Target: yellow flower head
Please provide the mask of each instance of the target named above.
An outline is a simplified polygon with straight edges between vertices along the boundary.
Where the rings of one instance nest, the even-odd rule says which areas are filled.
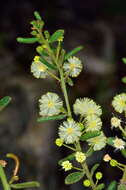
[[[104,134],[103,133],[102,131],[101,134],[98,136],[87,140],[88,144],[92,146],[93,146],[94,151],[96,151],[100,150],[106,146],[106,140],[107,140]]]
[[[65,72],[68,76],[75,77],[77,77],[80,73],[82,70],[82,64],[80,59],[74,56],[72,58],[71,56],[68,60],[68,62],[65,62],[63,66],[63,68]]]
[[[88,115],[85,119],[85,125],[86,131],[93,131],[100,130],[102,126],[102,122],[100,118],[101,117],[99,117],[96,115]]]
[[[39,104],[40,110],[40,115],[43,116],[49,116],[58,115],[61,111],[62,105],[63,107],[63,103],[62,101],[56,93],[49,92],[41,96],[40,101],[39,99],[40,106]]]
[[[80,163],[84,162],[86,159],[86,157],[84,153],[80,152],[76,152],[75,156],[76,160]]]
[[[63,144],[63,140],[59,138],[57,138],[55,142],[57,146],[61,147]]]
[[[117,149],[121,149],[119,150],[124,149],[125,145],[125,142],[121,139],[117,137],[113,140],[114,145],[113,143],[113,146]]]
[[[68,161],[64,161],[65,162],[61,162],[63,163],[61,164],[63,169],[66,171],[71,170],[73,166],[71,165],[73,164]]]
[[[83,181],[83,185],[86,187],[89,187],[91,184],[91,182],[87,179]]]
[[[95,176],[97,180],[100,180],[103,176],[101,172],[97,172]]]
[[[74,112],[76,115],[80,114],[82,116],[87,116],[92,115],[101,116],[102,112],[101,107],[94,102],[93,100],[86,97],[78,99],[77,98],[73,106],[74,110]]]
[[[116,128],[120,126],[121,120],[116,117],[112,117],[111,120],[111,126]]]
[[[126,93],[122,93],[120,94],[115,96],[112,102],[112,106],[114,107],[115,111],[119,112],[120,113],[124,112],[122,111],[126,112]]]
[[[34,62],[38,62],[40,60],[40,56],[35,56],[34,58]]]
[[[66,122],[65,120],[61,126],[60,124],[59,131],[59,135],[61,139],[63,139],[66,144],[71,144],[79,140],[79,138],[81,135],[81,130],[78,123],[76,123],[73,119],[69,118],[68,118]]]

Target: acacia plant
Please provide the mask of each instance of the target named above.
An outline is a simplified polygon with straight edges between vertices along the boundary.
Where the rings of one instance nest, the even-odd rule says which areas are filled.
[[[103,158],[104,162],[109,162],[111,166],[119,168],[122,172],[122,178],[119,182],[113,181],[106,188],[105,184],[100,182],[103,176],[103,175],[99,168],[99,163],[94,164],[92,168],[89,167],[87,160],[92,156],[95,151],[101,150],[105,148],[106,144],[108,144],[116,149],[120,150],[122,154],[126,157],[125,143],[126,133],[126,128],[123,123],[119,116],[113,116],[110,123],[113,129],[115,128],[122,131],[122,138],[117,137],[106,137],[102,129],[102,119],[101,121],[102,110],[101,106],[97,104],[94,100],[87,97],[77,98],[72,106],[70,104],[67,90],[68,86],[73,86],[74,84],[72,79],[78,76],[81,72],[83,68],[83,64],[79,58],[74,56],[74,55],[84,47],[80,46],[67,53],[63,47],[64,34],[64,30],[60,29],[50,35],[49,31],[44,29],[44,22],[38,12],[34,12],[35,20],[31,21],[32,29],[30,38],[23,38],[21,37],[17,38],[17,42],[29,44],[37,43],[36,51],[36,55],[33,59],[31,66],[31,72],[35,78],[40,79],[44,79],[50,76],[56,80],[60,84],[61,90],[63,94],[64,100],[56,93],[50,91],[40,97],[39,102],[39,118],[36,120],[39,122],[43,122],[51,120],[61,120],[61,123],[58,127],[58,131],[57,138],[54,143],[60,148],[65,147],[71,151],[71,155],[65,155],[67,156],[58,162],[60,166],[66,173],[65,184],[69,185],[77,182],[81,180],[83,185],[88,188],[94,190],[100,190],[104,189],[111,190],[122,190],[126,189],[126,165],[118,162],[117,160],[111,158],[110,154],[106,154]],[[112,101],[112,105],[115,111],[120,114],[126,114],[126,93],[122,93],[115,96]],[[89,148],[84,148],[85,144],[87,144]]]

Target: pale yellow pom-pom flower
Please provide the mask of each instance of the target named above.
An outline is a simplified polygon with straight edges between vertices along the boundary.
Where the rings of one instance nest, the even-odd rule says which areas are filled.
[[[125,142],[121,139],[117,137],[113,140],[114,145],[113,143],[113,146],[117,149],[121,149],[119,150],[124,149],[125,145]]]
[[[71,164],[68,160],[63,162],[62,161],[62,165],[61,163],[63,169],[66,171],[71,170],[73,166],[72,167],[72,162]]]
[[[111,120],[111,126],[116,128],[120,126],[121,120],[116,117],[112,117]]]
[[[86,157],[84,153],[80,152],[76,152],[75,156],[76,160],[80,163],[84,162],[86,159]]]

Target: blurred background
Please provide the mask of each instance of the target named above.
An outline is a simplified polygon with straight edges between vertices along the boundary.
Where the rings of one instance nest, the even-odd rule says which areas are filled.
[[[36,121],[38,114],[38,98],[48,91],[60,92],[59,85],[50,80],[35,79],[30,72],[30,66],[33,58],[36,54],[35,49],[35,45],[29,45],[19,44],[15,41],[17,36],[28,37],[30,32],[30,21],[33,20],[33,12],[36,10],[40,12],[45,23],[45,28],[52,33],[58,29],[65,29],[65,33],[64,48],[68,51],[82,44],[85,48],[77,54],[82,60],[85,68],[78,78],[74,80],[75,86],[68,89],[71,104],[75,102],[76,97],[82,97],[87,96],[94,99],[103,106],[103,125],[106,136],[121,135],[116,131],[111,131],[110,125],[110,121],[113,111],[111,105],[112,97],[116,94],[125,91],[125,85],[121,82],[121,78],[125,75],[125,71],[126,67],[121,59],[126,56],[126,0],[80,0],[76,1],[72,0],[35,0],[24,0],[20,1],[12,0],[1,1],[0,20],[0,80],[1,84],[0,91],[0,97],[8,95],[12,97],[12,103],[1,113],[0,120],[0,151],[1,159],[5,159],[6,153],[11,152],[19,156],[21,163],[19,175],[20,181],[37,180],[41,183],[41,190],[65,190],[69,189],[74,190],[81,188],[85,189],[82,185],[82,180],[81,182],[71,186],[64,185],[65,174],[57,164],[58,160],[64,157],[68,152],[64,149],[60,149],[55,146],[54,142],[57,135],[57,127],[58,123],[54,122],[50,122],[39,124]],[[97,153],[89,161],[90,168],[94,162],[100,162],[102,166],[101,170],[104,175],[105,183],[108,184],[111,180],[115,179],[119,180],[121,176],[121,171],[112,168],[101,160],[106,152],[123,163],[125,163],[125,161],[118,151],[114,153],[114,149],[107,147],[105,151],[101,151]],[[8,160],[8,166],[6,171],[9,178],[14,166],[13,161]]]

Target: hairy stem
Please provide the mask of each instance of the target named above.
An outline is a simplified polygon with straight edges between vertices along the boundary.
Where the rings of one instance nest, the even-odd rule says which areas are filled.
[[[93,180],[90,172],[87,164],[86,161],[82,163],[81,164],[83,169],[85,173],[91,184],[92,189],[95,190],[95,184]],[[81,152],[82,150],[80,144],[80,142],[78,141],[75,146],[76,146],[76,151],[77,151]]]
[[[64,96],[67,108],[69,118],[70,117],[72,116],[69,102],[67,91],[65,82],[63,73],[62,69],[59,68],[59,71],[61,79],[61,86]]]

